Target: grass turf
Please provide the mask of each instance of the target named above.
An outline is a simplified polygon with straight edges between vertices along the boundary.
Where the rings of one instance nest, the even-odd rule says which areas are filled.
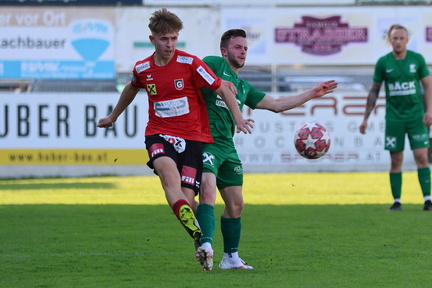
[[[240,254],[255,270],[221,270],[216,268],[211,272],[202,272],[194,259],[193,242],[179,224],[165,202],[158,178],[153,176],[50,179],[0,180],[0,287],[244,287],[427,287],[431,253],[429,245],[432,234],[430,227],[430,212],[422,211],[422,200],[415,172],[405,172],[404,177],[403,212],[386,212],[391,203],[387,173],[250,174],[245,176],[245,200],[247,204],[243,216],[243,227]],[[218,222],[214,246],[216,252],[215,265],[221,260],[222,243]],[[216,211],[217,219],[223,208],[219,197]]]

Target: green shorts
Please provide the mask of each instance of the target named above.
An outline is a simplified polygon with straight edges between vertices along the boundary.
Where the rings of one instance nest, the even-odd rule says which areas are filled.
[[[243,167],[233,143],[231,142],[226,143],[219,140],[215,139],[215,143],[203,143],[203,172],[212,173],[216,175],[218,189],[220,190],[230,186],[243,186]]]
[[[425,148],[429,147],[429,140],[428,129],[425,125],[423,121],[423,117],[412,120],[403,121],[399,120],[386,120],[385,135],[385,150],[387,150],[395,152],[404,150],[405,139],[405,135],[408,135],[408,137],[411,149]]]

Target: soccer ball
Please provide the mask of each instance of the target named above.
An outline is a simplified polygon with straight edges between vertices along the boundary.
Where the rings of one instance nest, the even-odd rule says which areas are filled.
[[[308,159],[316,159],[321,157],[326,154],[330,147],[331,139],[327,129],[323,126],[314,122],[302,124],[296,132],[294,138],[294,144],[296,149],[300,155]]]

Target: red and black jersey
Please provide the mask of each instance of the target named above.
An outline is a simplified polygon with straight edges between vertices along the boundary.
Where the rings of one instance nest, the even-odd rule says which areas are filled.
[[[210,131],[206,108],[200,88],[206,87],[214,91],[220,87],[221,81],[203,61],[195,56],[179,50],[176,50],[172,59],[166,66],[159,66],[155,65],[153,55],[136,63],[133,72],[134,76],[131,83],[134,87],[144,88],[147,92],[149,104],[149,120],[146,128],[145,135],[163,134],[180,137],[189,140],[199,141],[207,143],[213,142]]]

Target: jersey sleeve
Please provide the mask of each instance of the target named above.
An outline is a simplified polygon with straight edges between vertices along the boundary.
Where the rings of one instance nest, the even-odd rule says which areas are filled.
[[[419,79],[421,79],[429,75],[430,73],[430,72],[427,66],[426,62],[424,58],[421,54],[418,54],[419,68]]]
[[[197,86],[200,88],[208,88],[213,91],[217,90],[222,84],[222,80],[218,77],[216,75],[210,68],[207,64],[197,57],[195,57],[194,62],[194,67],[196,74],[196,78]]]
[[[258,103],[265,97],[266,93],[256,90],[251,84],[245,81],[244,84],[248,86],[249,91],[245,102],[246,103],[244,104],[253,109],[255,109]]]
[[[375,66],[373,78],[373,81],[377,83],[382,83],[384,79],[384,75],[383,71],[385,70],[385,62],[384,57],[381,57],[377,62]]]
[[[134,66],[132,73],[133,73],[131,81],[130,81],[132,86],[138,88],[144,88],[142,84],[138,79],[139,79],[138,74],[137,67],[140,67],[140,62],[137,62]]]
[[[133,73],[132,78],[130,82],[133,87],[140,88],[144,88],[141,83],[136,79],[138,79],[135,73]]]

